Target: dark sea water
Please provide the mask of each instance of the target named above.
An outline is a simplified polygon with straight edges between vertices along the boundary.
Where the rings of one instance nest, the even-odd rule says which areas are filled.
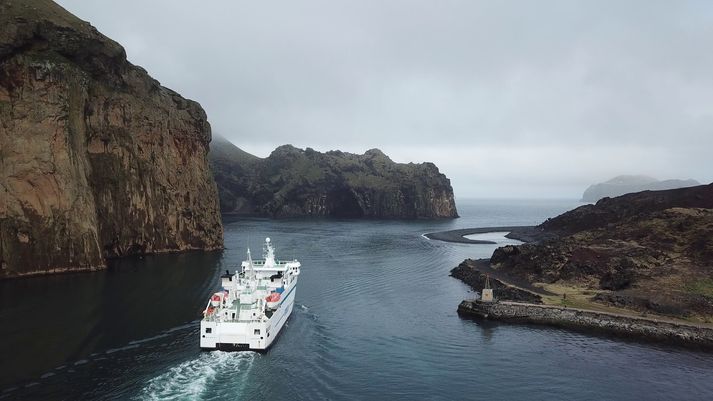
[[[488,257],[496,246],[446,243],[424,239],[422,233],[456,228],[534,224],[578,205],[575,201],[459,201],[461,219],[438,221],[372,221],[243,219],[225,223],[225,252],[193,253],[124,260],[104,272],[44,277],[0,283],[0,399],[84,399],[399,400],[452,400],[475,399],[502,400],[713,400],[713,354],[668,346],[634,342],[543,327],[480,322],[459,318],[455,311],[459,302],[470,295],[467,287],[447,274],[466,257]],[[219,273],[244,259],[246,244],[257,250],[265,236],[271,236],[281,258],[298,258],[303,264],[294,313],[274,347],[266,354],[198,351],[199,315],[210,293],[217,289]]]

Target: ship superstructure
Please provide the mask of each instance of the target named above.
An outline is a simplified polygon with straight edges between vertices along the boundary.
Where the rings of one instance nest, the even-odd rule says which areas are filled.
[[[200,329],[200,348],[206,349],[255,350],[259,351],[266,350],[274,341],[292,312],[301,263],[296,260],[286,261],[277,260],[270,238],[266,238],[263,248],[263,259],[253,260],[248,248],[247,260],[243,261],[239,269],[233,273],[227,271],[221,278],[222,289],[212,295],[205,309]]]

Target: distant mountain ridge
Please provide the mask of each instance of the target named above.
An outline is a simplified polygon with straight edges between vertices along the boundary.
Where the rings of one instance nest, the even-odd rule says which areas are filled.
[[[427,218],[458,217],[450,181],[433,163],[409,164],[395,163],[378,149],[371,149],[361,155],[337,151],[322,153],[309,148],[304,150],[288,145],[279,146],[266,158],[260,158],[243,151],[225,139],[216,136],[212,144],[209,158],[219,193],[221,212],[231,214],[276,217],[324,216],[352,218]]]
[[[615,197],[630,193],[648,190],[664,190],[695,186],[700,185],[700,183],[693,179],[683,180],[678,179],[660,180],[647,176],[641,175],[620,175],[606,182],[592,185],[585,190],[582,197],[582,202],[596,202],[601,199],[607,197]]]

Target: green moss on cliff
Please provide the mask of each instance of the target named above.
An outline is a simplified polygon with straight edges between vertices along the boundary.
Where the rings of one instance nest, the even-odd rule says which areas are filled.
[[[698,278],[698,279],[691,281],[686,284],[686,290],[693,294],[699,295],[707,297],[713,298],[713,278]]]

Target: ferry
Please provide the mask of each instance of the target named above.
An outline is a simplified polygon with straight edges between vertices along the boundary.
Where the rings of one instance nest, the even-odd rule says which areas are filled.
[[[204,311],[200,327],[200,348],[206,350],[242,350],[265,351],[272,345],[292,312],[297,284],[300,273],[301,264],[298,260],[286,261],[276,260],[275,250],[269,238],[266,238],[263,248],[263,259],[253,260],[248,247],[247,259],[241,263],[240,269],[231,274],[228,270],[221,277],[222,290],[212,294]]]

